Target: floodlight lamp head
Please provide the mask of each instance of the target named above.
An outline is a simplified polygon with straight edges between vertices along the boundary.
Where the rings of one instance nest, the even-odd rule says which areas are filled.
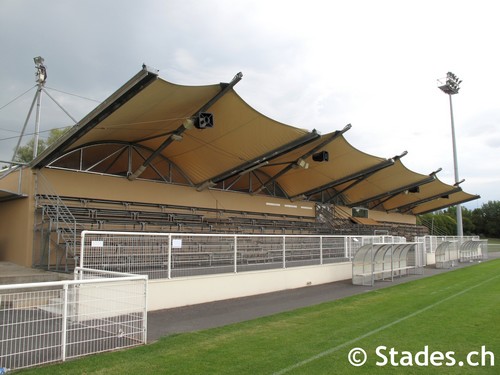
[[[460,89],[460,85],[462,81],[456,75],[451,72],[447,72],[446,78],[442,80],[438,80],[439,84],[439,88],[445,93],[451,95],[457,94],[458,93]]]
[[[308,169],[309,167],[309,163],[307,163],[304,159],[300,158],[301,159],[298,159],[295,165],[299,167],[304,169]]]
[[[171,139],[175,141],[179,141],[179,142],[183,140],[183,139],[182,135],[178,134],[172,134],[171,137]]]
[[[36,80],[37,83],[42,84],[46,82],[47,76],[46,67],[42,64],[44,63],[44,59],[40,56],[34,58],[35,65],[37,70],[35,74],[36,74],[37,79]]]
[[[186,119],[183,123],[183,126],[185,129],[186,130],[192,129],[194,126],[194,120],[191,118]]]
[[[38,57],[34,57],[34,59],[33,59],[36,66],[38,67],[39,65],[43,65],[44,61],[44,58],[40,56],[36,56]]]

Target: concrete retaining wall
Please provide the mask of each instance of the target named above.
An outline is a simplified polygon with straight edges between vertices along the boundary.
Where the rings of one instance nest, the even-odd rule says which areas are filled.
[[[202,276],[183,278],[152,280],[148,281],[148,311],[170,308],[254,295],[307,286],[328,283],[352,278],[352,262],[345,263],[329,264],[323,265],[259,271]]]

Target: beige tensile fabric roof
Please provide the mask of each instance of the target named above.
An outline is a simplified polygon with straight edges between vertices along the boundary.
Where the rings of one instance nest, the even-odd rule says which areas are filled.
[[[287,193],[291,197],[295,197],[302,194],[306,194],[319,187],[323,187],[327,185],[351,175],[356,172],[363,171],[383,163],[385,159],[369,155],[361,152],[350,145],[341,134],[336,137],[334,132],[323,136],[313,142],[275,160],[272,165],[264,167],[261,169],[272,176],[276,175],[279,171],[283,169],[283,163],[291,161],[295,162],[309,150],[334,137],[332,141],[322,147],[320,151],[327,151],[329,154],[329,162],[314,162],[311,157],[305,158],[304,161],[310,165],[307,169],[301,168],[291,168],[288,172],[277,179],[278,183]]]
[[[207,187],[230,188],[256,194],[265,194],[271,191],[271,185],[278,186],[283,195],[291,199],[309,199],[326,202],[338,197],[347,205],[361,205],[388,211],[399,210],[411,213],[422,213],[477,198],[449,185],[437,181],[434,176],[418,174],[405,168],[397,156],[386,159],[366,154],[351,146],[344,137],[347,127],[339,131],[323,135],[283,124],[262,115],[247,104],[232,88],[242,78],[238,74],[230,83],[205,86],[180,86],[158,78],[156,73],[146,67],[103,103],[71,129],[62,139],[34,160],[32,165],[39,168],[50,165],[64,168],[89,170],[98,165],[101,172],[126,176],[130,179],[143,178],[151,179],[168,164],[175,165],[177,173],[183,176],[193,188],[202,189]],[[190,128],[186,120],[205,112],[212,113],[215,126],[204,129]],[[320,151],[327,151],[330,159],[326,162],[314,162],[311,155]],[[133,146],[133,151],[123,152],[126,146]],[[92,152],[71,153],[86,148]]]

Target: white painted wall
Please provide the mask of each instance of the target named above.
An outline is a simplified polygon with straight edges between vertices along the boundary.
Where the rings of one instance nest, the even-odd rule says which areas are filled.
[[[237,273],[199,276],[194,277],[156,280],[148,280],[148,311],[184,306],[221,300],[248,296],[326,283],[348,279],[352,278],[352,262],[346,263],[328,264],[317,266],[312,266],[283,269],[267,270]]]

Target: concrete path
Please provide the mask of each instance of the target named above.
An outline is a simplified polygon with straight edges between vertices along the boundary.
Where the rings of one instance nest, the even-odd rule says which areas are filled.
[[[258,318],[303,307],[310,306],[373,290],[379,289],[450,271],[450,269],[439,269],[428,267],[424,269],[424,275],[414,275],[406,277],[395,278],[393,282],[376,282],[374,287],[353,286],[351,280],[347,280],[331,283],[246,297],[169,309],[148,312],[148,342],[153,342],[164,336],[172,334],[207,329]],[[500,252],[490,253],[489,260],[500,258]],[[463,263],[458,267],[465,267],[475,263]]]
[[[74,279],[72,274],[58,273],[37,269],[20,266],[12,262],[0,261],[0,285],[9,284],[55,281],[70,279]]]

